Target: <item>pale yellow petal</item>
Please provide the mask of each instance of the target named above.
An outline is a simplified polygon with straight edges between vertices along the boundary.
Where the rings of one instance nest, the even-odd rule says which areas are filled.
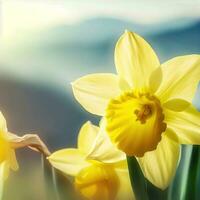
[[[92,160],[97,160],[101,162],[108,163],[116,163],[126,159],[126,157],[125,153],[117,149],[117,147],[113,145],[108,136],[108,135],[105,130],[105,122],[103,119],[101,122],[100,129],[99,133],[89,154],[88,153],[87,159]]]
[[[13,133],[9,132],[6,133],[7,137],[7,140],[10,142],[15,142],[19,140],[21,140],[21,136],[19,136]]]
[[[165,112],[165,120],[167,124],[168,127],[174,131],[177,137],[179,143],[184,144],[200,144],[200,112],[198,111],[191,105],[190,107],[189,107],[185,110],[181,112],[174,112],[166,109]]]
[[[127,160],[125,159],[126,160],[122,160],[118,162],[114,163],[112,163],[112,166],[117,169],[120,170],[128,170]]]
[[[131,87],[139,88],[148,86],[149,78],[151,74],[160,64],[158,59],[154,51],[150,45],[140,36],[135,33],[129,32],[130,31],[125,31],[125,33],[121,36],[116,45],[115,52],[115,63],[117,71],[120,77],[121,77],[127,81]]]
[[[172,99],[168,101],[163,104],[163,108],[164,107],[173,111],[179,112],[184,110],[190,106],[190,103],[189,102],[182,99]]]
[[[94,125],[90,122],[86,122],[81,128],[81,129],[78,136],[78,149],[86,154],[88,154],[92,147],[95,141],[99,131],[99,127],[98,127]]]
[[[123,91],[129,91],[133,89],[124,78],[120,77],[119,80],[119,86],[122,92]]]
[[[35,151],[43,153],[45,156],[49,156],[50,154],[50,153],[47,147],[43,141],[40,138],[37,134],[26,134],[21,137],[9,132],[7,132],[7,137],[9,141],[11,148],[15,149],[19,148],[28,147]]]
[[[174,176],[179,162],[180,146],[179,144],[169,138],[164,134],[163,134],[161,142],[158,145],[156,150],[155,151],[147,152],[142,158],[138,158],[139,163],[144,174],[147,179],[153,184],[159,188],[164,189],[169,185],[171,181]]]
[[[117,75],[111,74],[104,74],[98,73],[100,74],[93,74],[85,76],[79,79],[72,83],[72,87],[74,95],[77,101],[88,111],[94,114],[99,115],[104,115],[105,111],[105,109],[109,100],[114,97],[120,95],[119,82]]]
[[[160,85],[162,81],[162,71],[161,67],[157,67],[151,74],[149,80],[149,87],[151,88],[149,88],[152,94],[154,94],[160,86]]]
[[[66,174],[74,176],[76,176],[83,168],[88,166],[90,164],[85,161],[85,156],[82,152],[77,149],[64,149],[55,152],[48,157],[48,159],[52,165],[52,166]]]
[[[200,55],[189,55],[187,56],[182,56],[174,58],[164,63],[161,68],[162,68],[163,73],[162,71],[163,77],[162,82],[158,90],[156,95],[160,98],[162,102],[165,102],[171,99],[183,99],[191,103],[196,91],[198,83],[200,79]]]
[[[12,150],[10,152],[10,162],[9,160],[10,164],[10,168],[15,171],[18,170],[19,167],[18,164],[16,157],[15,152],[16,151]]]
[[[7,132],[7,127],[6,120],[3,115],[1,111],[0,113],[0,130],[3,132]]]
[[[4,183],[7,178],[9,174],[9,164],[6,162],[4,162],[0,164],[0,200],[2,200],[3,196],[4,187]]]
[[[118,176],[120,185],[117,197],[117,200],[125,199],[128,200],[135,200],[135,198],[132,188],[129,176],[128,167],[126,170],[120,169],[116,169],[116,172]]]

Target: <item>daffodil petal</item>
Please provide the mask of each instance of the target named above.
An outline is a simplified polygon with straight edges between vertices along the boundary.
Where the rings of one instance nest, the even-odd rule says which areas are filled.
[[[133,192],[132,189],[130,180],[129,175],[128,169],[125,170],[121,169],[116,169],[117,177],[118,175],[120,185],[117,197],[117,199],[136,200],[135,199],[135,197]]]
[[[19,167],[18,164],[16,157],[15,152],[16,151],[12,150],[10,152],[10,168],[15,171],[17,171]]]
[[[127,161],[126,159],[115,163],[112,163],[113,167],[119,170],[128,170],[128,166]]]
[[[162,82],[156,94],[160,98],[162,102],[165,102],[171,99],[183,99],[191,103],[198,85],[198,83],[200,79],[200,55],[188,55],[186,56],[182,56],[174,58],[164,63],[161,68],[162,68],[163,73],[162,71],[163,77]]]
[[[93,145],[95,141],[99,131],[99,127],[98,127],[94,125],[90,122],[86,122],[81,128],[78,138],[78,149],[83,152],[87,154],[91,150],[92,146]]]
[[[90,152],[87,157],[87,159],[92,160],[97,160],[101,162],[108,163],[116,163],[125,160],[126,158],[125,154],[121,151],[117,149],[110,140],[106,132],[105,131],[105,122],[104,120],[101,122],[99,134],[98,135]]]
[[[66,174],[74,176],[76,176],[83,168],[88,166],[90,164],[85,161],[85,156],[82,152],[77,149],[65,149],[57,151],[48,157],[48,159],[52,165],[52,166]]]
[[[179,161],[180,149],[180,145],[166,136],[167,135],[163,134],[161,142],[158,145],[156,150],[149,152],[146,153],[143,158],[138,158],[139,163],[144,174],[147,179],[153,184],[159,188],[164,189],[169,185],[176,171]]]
[[[188,101],[181,99],[172,99],[168,101],[163,104],[163,108],[164,107],[173,111],[179,112],[184,110],[190,106],[190,103]]]
[[[45,156],[49,156],[50,154],[50,153],[47,147],[37,134],[26,134],[21,137],[18,136],[12,133],[8,132],[7,133],[7,138],[9,142],[11,147],[14,149],[26,147],[28,147],[35,151],[43,153]]]
[[[149,80],[149,88],[152,94],[156,92],[160,85],[162,81],[162,71],[161,67],[157,67],[151,74]]]
[[[9,174],[9,165],[6,161],[0,164],[0,200],[3,198],[4,184],[4,183],[7,178]]]
[[[7,126],[6,121],[1,111],[0,113],[0,130],[3,132],[7,132]]]
[[[115,52],[115,63],[117,71],[120,76],[121,77],[127,81],[131,87],[140,88],[148,85],[149,78],[151,74],[160,64],[158,59],[154,51],[150,45],[140,36],[135,33],[129,32],[130,31],[125,31],[125,33],[121,36],[116,45]]]
[[[130,91],[132,88],[131,87],[126,80],[121,77],[119,79],[119,86],[122,91]]]
[[[165,120],[169,128],[173,130],[175,133],[177,137],[179,143],[184,144],[200,144],[200,112],[198,111],[191,105],[190,107],[189,107],[185,110],[181,112],[174,112],[169,110],[165,110]]]
[[[117,75],[111,74],[102,74],[98,73],[100,74],[93,74],[85,76],[79,79],[72,83],[72,87],[74,95],[77,101],[88,111],[94,114],[99,115],[104,115],[106,106],[107,106],[109,100],[114,97],[120,95],[119,82]]]

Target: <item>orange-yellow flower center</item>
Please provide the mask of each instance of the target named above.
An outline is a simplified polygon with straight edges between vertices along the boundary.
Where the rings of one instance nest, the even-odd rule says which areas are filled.
[[[111,139],[118,147],[120,149],[130,156],[136,156],[140,157],[144,155],[145,152],[150,151],[156,149],[157,145],[161,139],[161,134],[166,130],[166,124],[162,121],[164,120],[164,116],[162,112],[162,108],[159,100],[154,96],[148,93],[144,93],[126,92],[120,96],[110,101],[106,111],[106,126],[107,132]]]
[[[137,109],[133,112],[136,114],[137,118],[136,120],[138,120],[142,123],[145,123],[148,118],[151,117],[152,112],[151,109],[150,105],[145,104],[145,105],[142,106],[140,110]]]
[[[99,164],[92,164],[92,165],[82,170],[81,171],[75,179],[75,186],[78,191],[85,199],[92,200],[114,200],[117,193],[118,188],[119,184],[118,178],[113,168],[110,166]]]

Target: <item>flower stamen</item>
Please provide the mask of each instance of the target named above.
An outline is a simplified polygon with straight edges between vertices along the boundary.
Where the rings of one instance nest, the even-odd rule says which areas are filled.
[[[141,109],[139,110],[137,109],[134,111],[134,115],[135,114],[137,118],[136,121],[140,121],[142,125],[143,124],[146,123],[146,120],[151,117],[152,113],[152,111],[150,105],[143,105]]]

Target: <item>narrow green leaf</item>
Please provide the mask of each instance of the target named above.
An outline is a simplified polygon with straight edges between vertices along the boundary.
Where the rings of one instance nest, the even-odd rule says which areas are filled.
[[[197,177],[199,169],[198,168],[198,163],[199,151],[199,147],[197,146],[193,146],[192,154],[191,159],[189,170],[189,174],[187,182],[187,186],[185,198],[184,198],[185,200],[189,199],[193,199],[193,200],[197,199],[197,200],[199,199],[199,195],[196,199],[195,195],[196,197],[196,191],[200,189],[198,188],[197,187]]]
[[[187,145],[182,147],[181,158],[178,169],[176,173],[176,175],[173,181],[168,190],[168,200],[183,200],[185,196],[187,185],[188,175],[189,171],[190,163],[192,152],[192,146]]]
[[[147,188],[146,181],[138,163],[136,158],[134,157],[127,157],[128,168],[129,170],[130,179],[132,186],[133,191],[137,200],[148,200]]]
[[[200,145],[198,148],[198,155],[197,160],[198,158],[197,165],[197,175],[196,184],[195,199],[199,199],[200,197],[200,189],[199,191],[200,185]]]

